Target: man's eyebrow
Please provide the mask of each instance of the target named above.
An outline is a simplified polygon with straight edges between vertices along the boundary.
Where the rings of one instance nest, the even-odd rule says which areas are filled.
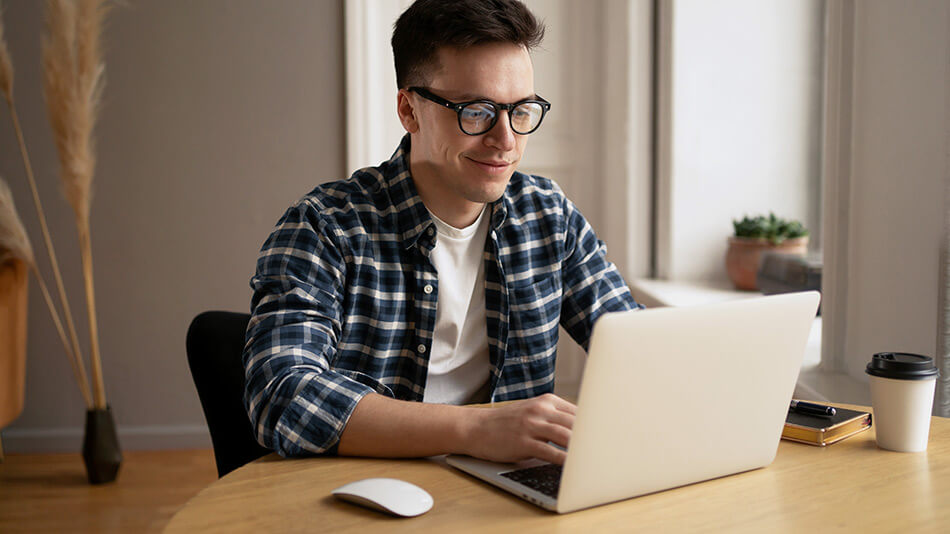
[[[499,102],[486,96],[478,94],[472,93],[463,93],[453,100],[457,102],[473,101],[478,100],[486,100],[495,102]],[[506,103],[512,103],[519,102],[525,100],[535,99],[537,96],[536,94],[532,94]]]

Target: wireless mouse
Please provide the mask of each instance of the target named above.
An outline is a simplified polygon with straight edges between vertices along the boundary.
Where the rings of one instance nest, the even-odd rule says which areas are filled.
[[[401,480],[389,478],[370,478],[349,483],[333,490],[331,494],[338,498],[379,511],[402,517],[412,517],[420,515],[430,510],[434,502],[432,496],[421,488],[411,483]]]

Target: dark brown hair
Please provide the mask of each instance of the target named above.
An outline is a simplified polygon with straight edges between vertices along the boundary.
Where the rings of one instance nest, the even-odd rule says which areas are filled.
[[[544,27],[522,2],[515,0],[417,0],[396,20],[391,42],[394,56],[397,84],[400,89],[415,85],[425,85],[429,69],[437,66],[437,50],[442,47],[465,48],[484,43],[508,43],[522,45],[530,50],[540,44],[544,35]]]

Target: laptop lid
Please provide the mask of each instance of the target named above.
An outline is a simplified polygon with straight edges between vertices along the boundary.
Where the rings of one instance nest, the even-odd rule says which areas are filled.
[[[809,332],[819,303],[819,293],[812,291],[680,308],[663,308],[607,314],[595,324],[578,400],[578,406],[557,500],[557,511],[563,513],[761,467],[771,463],[776,454],[788,406],[799,373]]]

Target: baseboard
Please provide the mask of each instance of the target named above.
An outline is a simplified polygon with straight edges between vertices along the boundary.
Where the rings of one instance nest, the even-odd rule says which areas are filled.
[[[136,426],[120,427],[117,433],[122,450],[155,450],[211,448],[211,441],[207,427],[203,425],[152,425],[148,426]],[[1,431],[4,452],[10,454],[57,453],[80,452],[82,447],[83,430],[80,426],[70,428],[43,428],[23,429],[13,428]]]

